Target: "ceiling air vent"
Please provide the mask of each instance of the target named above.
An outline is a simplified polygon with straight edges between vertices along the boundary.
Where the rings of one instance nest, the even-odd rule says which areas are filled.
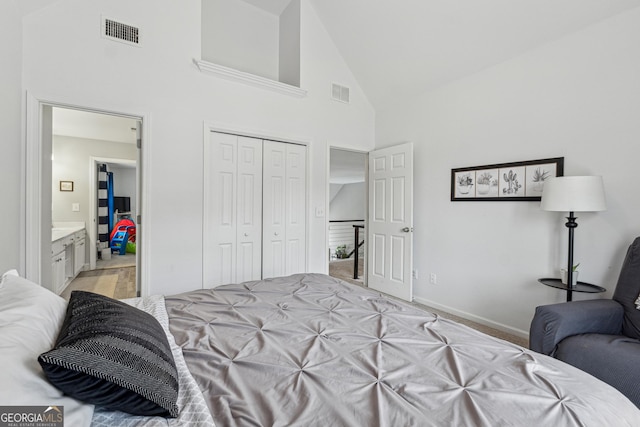
[[[102,17],[102,33],[104,37],[116,41],[121,42],[135,46],[140,46],[140,35],[139,28],[137,27],[122,23],[106,17]]]
[[[348,87],[344,86],[334,83],[332,83],[332,99],[338,101],[346,103],[350,103],[350,90]]]

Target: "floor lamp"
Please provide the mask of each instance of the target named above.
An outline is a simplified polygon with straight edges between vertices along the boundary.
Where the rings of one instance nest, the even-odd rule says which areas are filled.
[[[567,301],[571,301],[573,280],[574,229],[578,226],[574,212],[590,212],[606,210],[606,206],[602,176],[564,176],[545,179],[541,201],[541,210],[569,212],[566,224],[569,233],[568,240],[567,283]]]

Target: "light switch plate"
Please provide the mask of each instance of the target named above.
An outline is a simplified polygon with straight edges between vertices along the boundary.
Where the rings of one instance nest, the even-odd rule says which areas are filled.
[[[78,212],[80,211],[80,207],[79,203],[73,203],[72,206],[72,211],[74,212]]]

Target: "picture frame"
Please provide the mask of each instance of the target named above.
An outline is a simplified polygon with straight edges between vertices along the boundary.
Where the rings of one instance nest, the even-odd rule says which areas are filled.
[[[563,176],[564,170],[564,157],[552,158],[477,166],[451,169],[451,201],[540,201],[545,180],[552,177]]]
[[[74,190],[74,182],[72,181],[60,181],[60,191],[65,192],[73,192]]]

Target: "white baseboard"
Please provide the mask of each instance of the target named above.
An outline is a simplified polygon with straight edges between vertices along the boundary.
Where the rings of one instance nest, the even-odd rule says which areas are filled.
[[[523,338],[528,339],[530,334],[526,331],[508,326],[501,323],[495,322],[488,319],[455,309],[454,308],[437,303],[424,298],[414,296],[414,302],[438,309],[477,323]]]

